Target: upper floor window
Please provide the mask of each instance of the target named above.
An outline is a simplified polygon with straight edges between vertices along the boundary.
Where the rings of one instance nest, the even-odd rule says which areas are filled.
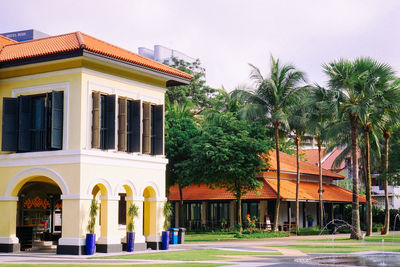
[[[7,151],[26,152],[56,150],[62,149],[63,135],[63,91],[52,91],[51,93],[32,95],[23,95],[16,98],[3,98],[3,108],[2,127],[3,131],[2,138],[2,150]]]
[[[92,121],[92,148],[109,149],[115,149],[115,95],[104,95],[99,92],[93,92],[92,96],[93,100]]]
[[[163,105],[152,105],[151,103],[145,102],[143,104],[143,137],[142,153],[147,154],[158,155],[163,154],[163,134],[164,136],[163,127],[164,122],[163,119]]]
[[[124,97],[120,97],[118,103],[119,109],[118,118],[118,151],[135,152],[140,152],[140,117],[141,115],[140,100],[131,100]]]

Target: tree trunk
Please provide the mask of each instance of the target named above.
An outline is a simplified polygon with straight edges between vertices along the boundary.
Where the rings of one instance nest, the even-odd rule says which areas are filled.
[[[361,238],[360,220],[359,207],[359,199],[358,190],[359,186],[358,163],[358,154],[357,156],[358,142],[357,138],[358,136],[358,118],[357,114],[353,115],[350,115],[351,129],[351,139],[352,145],[351,143],[352,165],[353,186],[352,209],[352,232],[350,236],[351,239],[355,239],[360,240]]]
[[[384,182],[385,202],[385,218],[384,231],[381,233],[385,235],[389,233],[390,225],[390,210],[389,206],[388,185],[388,176],[387,176],[389,165],[388,157],[389,155],[389,140],[391,136],[391,135],[390,131],[386,130],[384,133],[385,143],[384,165]]]
[[[179,184],[179,193],[180,197],[179,206],[179,227],[184,227],[184,222],[183,205],[183,192],[182,194],[183,188],[181,184]]]
[[[318,140],[317,143],[318,147],[319,171],[319,201],[320,215],[319,213],[320,219],[320,229],[323,229],[323,221],[324,217],[323,206],[323,186],[322,171],[321,152],[321,148],[322,144],[320,140]]]
[[[276,150],[277,170],[277,196],[275,209],[274,224],[274,228],[273,228],[275,232],[278,231],[279,214],[280,208],[280,168],[279,149],[279,122],[275,122],[274,124],[275,136]]]
[[[296,141],[295,139],[296,147],[296,167],[297,171],[296,184],[296,234],[298,233],[299,229],[299,195],[300,177],[300,170],[299,153],[299,149],[301,138],[296,132]]]
[[[370,125],[368,125],[364,128],[365,146],[365,173],[366,179],[365,183],[366,187],[367,215],[366,222],[367,220],[367,228],[366,235],[369,236],[372,234],[372,210],[371,189],[371,181],[370,160],[370,149],[369,134],[371,129]]]
[[[239,232],[242,232],[243,228],[242,225],[243,227],[242,220],[242,215],[241,208],[242,200],[240,195],[237,195],[237,213],[238,225],[240,225]]]

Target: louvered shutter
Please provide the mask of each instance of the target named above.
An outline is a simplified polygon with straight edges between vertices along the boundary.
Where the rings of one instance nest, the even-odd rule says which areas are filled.
[[[2,151],[18,151],[18,98],[3,98],[3,102],[2,125]]]
[[[105,149],[114,149],[115,147],[115,106],[116,96],[114,95],[106,95],[105,97],[106,101],[105,102],[106,106],[105,111],[106,109],[106,136]]]
[[[151,122],[150,118],[151,114],[151,107],[150,103],[143,103],[143,136],[142,140],[143,142],[142,153],[145,154],[149,154],[150,152],[150,148]]]
[[[127,151],[127,99],[125,98],[119,98],[118,101],[118,106],[119,110],[118,115],[118,150],[121,151]]]
[[[92,95],[92,147],[95,148],[100,148],[100,93],[98,92],[93,92]]]
[[[153,149],[153,151],[152,151],[154,155],[162,155],[163,153],[163,122],[164,124],[163,115],[163,105],[155,105],[154,107],[153,105],[153,110],[154,114],[153,115],[154,121],[152,124],[154,128],[153,132],[154,134],[154,144],[152,145]]]
[[[19,126],[18,143],[18,150],[21,151],[30,151],[31,149],[31,133],[32,119],[31,112],[32,114],[31,101],[31,97],[29,96],[21,96],[17,99],[19,99],[19,123],[18,128]]]
[[[50,94],[52,95],[51,118],[51,148],[56,149],[62,149],[63,135],[63,104],[64,100],[63,93],[62,91],[54,91]]]
[[[131,143],[130,152],[140,152],[140,117],[141,115],[140,100],[134,100],[136,101],[132,101],[132,105],[130,117],[131,118],[130,122],[132,125],[132,132],[131,139],[130,145]]]

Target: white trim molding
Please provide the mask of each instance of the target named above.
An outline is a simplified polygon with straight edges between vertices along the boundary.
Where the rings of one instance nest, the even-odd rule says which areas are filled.
[[[128,186],[132,192],[132,193],[133,196],[137,196],[137,191],[135,186],[131,180],[127,179],[125,179],[116,186],[114,190],[114,193],[117,194],[122,191],[126,191],[125,186]],[[128,193],[127,191],[126,193]]]
[[[137,197],[133,196],[127,196],[126,195],[125,200],[132,201],[136,201],[141,202],[139,201],[143,202],[144,201],[144,197],[136,196]]]
[[[100,198],[100,200],[114,200],[118,201],[120,200],[120,196],[108,195],[101,195]]]
[[[33,93],[38,92],[50,92],[54,90],[59,91],[64,91],[64,96],[63,119],[63,150],[68,149],[68,145],[69,137],[68,133],[69,111],[69,85],[68,81],[63,83],[59,83],[47,84],[35,86],[28,87],[16,88],[12,90],[12,97],[16,97],[20,95]]]
[[[16,237],[0,237],[0,244],[15,244],[19,243],[19,239]]]
[[[109,182],[105,179],[101,178],[98,178],[91,182],[88,188],[87,193],[89,195],[91,195],[94,187],[99,184],[103,185],[106,188],[108,196],[109,195],[113,195],[112,188]]]
[[[61,199],[64,200],[89,200],[93,199],[93,195],[76,194],[72,194],[66,195],[62,194],[64,195],[61,195]]]
[[[78,246],[82,246],[86,244],[86,238],[79,238],[65,237],[61,237],[58,242],[59,245],[63,245]]]
[[[144,192],[144,190],[148,187],[150,187],[154,189],[156,194],[156,197],[160,197],[160,191],[157,184],[151,181],[152,182],[146,182],[141,188],[139,196],[143,196]]]
[[[11,194],[14,189],[21,181],[30,177],[35,176],[41,175],[49,178],[53,180],[60,188],[63,194],[69,194],[69,189],[67,184],[63,178],[58,173],[51,169],[44,167],[32,167],[34,168],[29,168],[22,171],[13,177],[9,183],[8,184],[6,188],[5,196],[11,196]]]
[[[163,197],[147,197],[149,198],[144,198],[144,201],[155,202],[166,202],[167,200],[167,198]]]
[[[16,196],[0,196],[0,201],[17,201],[20,199]]]

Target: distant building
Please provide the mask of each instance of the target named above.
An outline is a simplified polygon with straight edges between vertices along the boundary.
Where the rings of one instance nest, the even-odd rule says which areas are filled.
[[[138,50],[138,54],[143,56],[154,60],[165,64],[171,65],[175,62],[173,62],[173,58],[176,58],[187,62],[192,63],[196,61],[196,59],[185,54],[179,51],[160,45],[154,45],[154,49],[153,50],[145,47],[139,47]],[[205,72],[205,69],[201,67],[196,71],[203,72]]]
[[[30,30],[25,30],[12,32],[2,33],[0,35],[2,35],[15,41],[20,42],[32,40],[46,37],[51,36],[47,34],[33,29],[28,29]]]

